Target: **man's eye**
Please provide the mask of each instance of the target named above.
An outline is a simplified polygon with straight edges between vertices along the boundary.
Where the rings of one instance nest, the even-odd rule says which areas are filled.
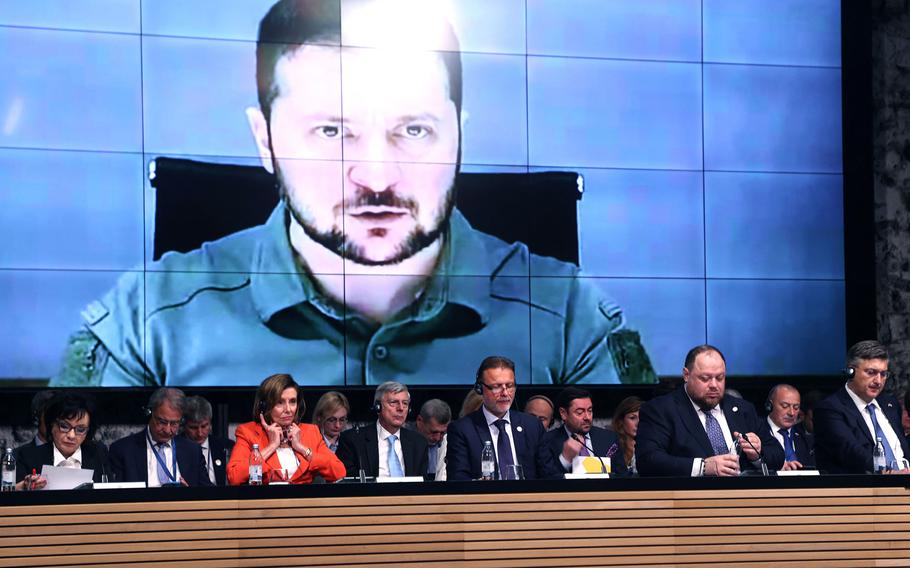
[[[432,132],[429,128],[423,125],[417,124],[409,124],[404,127],[403,133],[406,138],[416,140],[426,138]]]
[[[336,139],[342,134],[342,130],[340,126],[336,125],[323,125],[316,128],[316,132],[320,137],[328,139]]]

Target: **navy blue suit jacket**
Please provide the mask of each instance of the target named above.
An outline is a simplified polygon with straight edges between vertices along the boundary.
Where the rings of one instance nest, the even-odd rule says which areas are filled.
[[[347,430],[341,433],[336,455],[345,467],[346,475],[351,477],[359,475],[360,466],[364,469],[365,475],[373,477],[378,476],[379,466],[379,442],[376,421],[363,427]],[[398,434],[404,462],[402,465],[406,476],[425,476],[427,471],[428,450],[426,440],[420,433],[404,428],[400,428]]]
[[[812,468],[816,467],[814,444],[814,436],[806,431],[802,424],[796,424],[790,430],[794,446],[798,461],[806,468]],[[763,424],[769,435],[773,436],[767,418]],[[775,439],[778,446],[784,447]]]
[[[493,441],[482,409],[450,423],[447,432],[447,444],[446,461],[447,479],[453,481],[477,479],[481,477],[481,453],[485,441]],[[516,463],[521,465],[526,479],[537,479],[546,476],[546,466],[539,461],[538,451],[540,442],[545,431],[538,418],[515,410],[510,410],[509,415],[516,455]]]
[[[872,456],[875,442],[863,417],[844,387],[820,402],[813,408],[816,458],[819,470],[829,473],[861,474],[872,471]],[[891,395],[881,394],[876,400],[897,436],[906,458],[910,459],[910,449],[901,424],[901,409],[898,401]]]
[[[611,458],[612,476],[621,476],[628,473],[627,467],[624,461],[623,454],[617,435],[612,431],[597,427],[592,427],[589,433],[591,440],[591,448],[596,456],[607,456]],[[545,433],[540,444],[541,460],[548,468],[545,476],[549,478],[563,478],[564,470],[559,458],[568,435],[563,424]]]
[[[643,404],[640,411],[640,419],[636,440],[635,456],[638,471],[641,476],[690,476],[694,458],[710,458],[714,453],[706,432],[683,386]],[[784,452],[779,443],[775,440],[759,418],[753,405],[745,400],[727,395],[722,399],[720,406],[731,432],[747,433],[751,432],[758,435],[762,443],[762,452],[769,469],[779,470],[783,464]],[[741,472],[756,468],[743,455],[740,461]]]
[[[109,453],[109,464],[115,480],[119,482],[148,482],[147,475],[148,467],[147,460],[146,427],[138,432],[116,441],[111,445]],[[182,437],[176,436],[173,441],[180,476],[186,481],[189,486],[211,486],[212,484],[208,476],[207,469],[200,446]]]

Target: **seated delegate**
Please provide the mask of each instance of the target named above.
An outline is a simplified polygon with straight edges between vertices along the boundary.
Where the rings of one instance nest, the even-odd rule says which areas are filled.
[[[263,459],[262,470],[264,483],[275,479],[287,479],[290,483],[299,484],[312,483],[317,476],[330,483],[344,477],[344,466],[326,445],[317,426],[300,422],[306,408],[298,385],[289,374],[275,374],[263,380],[256,393],[253,408],[253,421],[242,424],[236,429],[236,440],[227,469],[228,483],[234,486],[249,482],[249,468],[253,445],[257,443]]]

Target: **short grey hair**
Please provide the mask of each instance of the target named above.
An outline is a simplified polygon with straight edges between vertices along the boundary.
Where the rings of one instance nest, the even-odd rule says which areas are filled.
[[[418,415],[425,421],[434,420],[441,425],[447,424],[451,421],[452,413],[450,406],[445,402],[439,399],[430,399],[423,404]]]
[[[154,411],[167,401],[168,403],[183,414],[186,410],[186,395],[182,390],[170,387],[162,387],[153,392],[148,403],[148,409]]]
[[[374,404],[380,403],[386,393],[393,394],[397,394],[403,392],[408,393],[408,387],[401,383],[394,381],[388,381],[379,385],[376,390],[374,396]]]
[[[190,422],[201,422],[207,420],[211,420],[213,415],[212,406],[209,401],[200,396],[190,396],[185,399],[184,418]]]

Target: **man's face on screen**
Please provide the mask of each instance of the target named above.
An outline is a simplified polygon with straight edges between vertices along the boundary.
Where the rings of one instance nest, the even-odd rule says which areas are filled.
[[[438,239],[444,231],[452,206],[459,136],[455,106],[449,97],[446,70],[439,55],[431,52],[304,46],[277,61],[275,79],[278,92],[271,114],[271,148],[279,182],[294,217],[311,239],[341,256],[366,265],[395,264],[415,254]]]

